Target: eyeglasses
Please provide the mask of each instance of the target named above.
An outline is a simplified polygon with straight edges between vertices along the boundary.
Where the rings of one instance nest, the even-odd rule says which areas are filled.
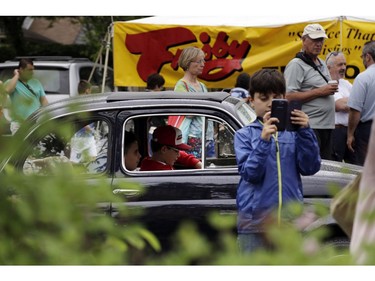
[[[335,57],[341,53],[338,51],[334,51],[330,53],[329,53],[326,58],[326,63],[327,63],[329,59],[333,56]]]
[[[179,150],[173,147],[167,146],[168,149],[174,151],[175,153],[179,153]]]
[[[203,59],[196,61],[192,61],[190,62],[201,64],[201,63],[205,63],[205,60]]]

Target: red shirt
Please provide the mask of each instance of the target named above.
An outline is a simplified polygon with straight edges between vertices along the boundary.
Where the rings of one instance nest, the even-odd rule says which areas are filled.
[[[141,161],[140,171],[145,171],[164,170],[174,170],[173,166],[167,164],[159,161],[156,161],[149,157],[147,157]],[[194,157],[194,156],[189,154],[184,151],[180,151],[179,157],[175,163],[184,166],[188,168],[194,168],[195,166],[199,161],[200,160]]]

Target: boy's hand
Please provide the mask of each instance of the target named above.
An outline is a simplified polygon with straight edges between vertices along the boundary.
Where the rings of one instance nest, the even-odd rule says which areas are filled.
[[[269,141],[271,137],[272,134],[276,133],[277,129],[277,128],[275,124],[276,123],[280,121],[277,118],[273,117],[271,119],[271,112],[267,112],[264,116],[263,119],[264,123],[263,124],[263,129],[261,134],[261,138],[264,140]]]
[[[304,112],[300,110],[294,109],[291,113],[291,123],[295,125],[299,125],[302,128],[307,128],[309,125],[309,119],[308,115],[304,113]]]

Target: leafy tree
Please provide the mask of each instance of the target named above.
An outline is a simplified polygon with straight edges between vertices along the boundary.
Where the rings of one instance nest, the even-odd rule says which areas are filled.
[[[24,16],[2,16],[4,17],[0,17],[0,25],[3,29],[4,32],[6,36],[5,40],[5,44],[9,45],[12,49],[14,49],[17,54],[24,54],[25,52],[25,43],[23,35],[22,26],[23,22],[26,17]]]
[[[160,245],[155,237],[138,223],[119,224],[107,213],[109,206],[108,202],[121,203],[120,199],[112,193],[111,186],[106,178],[95,177],[95,181],[89,182],[85,181],[80,173],[67,162],[49,162],[46,175],[27,175],[18,171],[9,163],[0,173],[0,265],[122,265],[134,263],[133,251],[151,247],[156,251],[160,250]],[[6,159],[9,151],[16,150],[23,141],[14,136],[9,142],[3,143],[0,153],[0,159]],[[118,212],[127,218],[131,218],[131,211],[125,208],[120,208]],[[140,186],[126,182],[122,188],[139,190]],[[63,134],[66,129],[62,126],[60,130]]]
[[[22,27],[22,25],[26,17],[24,16],[4,16],[0,18],[0,26],[3,29],[6,36],[5,42],[5,46],[1,47],[0,62],[15,56],[48,55],[66,55],[87,57],[93,60],[95,60],[101,47],[105,45],[105,37],[111,24],[115,21],[126,21],[144,17],[145,16],[86,16],[76,17],[72,16],[68,17],[72,24],[81,24],[84,32],[85,48],[80,45],[66,46],[55,43],[54,44],[48,43],[32,42],[24,37]],[[58,19],[67,18],[67,17],[55,16],[45,16],[43,17],[34,17],[37,18],[44,18],[50,21],[50,26],[52,27]],[[111,61],[109,65],[113,65]],[[104,52],[103,54],[103,61],[104,59]]]

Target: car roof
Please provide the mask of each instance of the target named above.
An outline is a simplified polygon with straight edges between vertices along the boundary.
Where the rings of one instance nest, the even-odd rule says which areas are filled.
[[[34,122],[43,116],[46,112],[46,116],[52,117],[73,111],[88,110],[93,110],[98,108],[105,109],[112,109],[117,107],[115,106],[145,106],[150,105],[150,101],[153,100],[152,105],[164,105],[166,100],[171,104],[179,105],[188,103],[201,105],[204,104],[220,104],[227,99],[235,99],[225,92],[188,93],[184,92],[163,91],[161,92],[113,92],[101,94],[94,94],[77,96],[66,99],[59,100],[49,104],[32,114],[29,119]],[[235,102],[238,102],[237,98]]]
[[[158,92],[119,92],[111,94],[107,97],[107,101],[110,102],[118,101],[133,100],[156,99],[179,99],[200,100],[209,100],[219,102],[221,102],[229,96],[229,94],[225,92],[199,92],[195,93],[185,92],[163,91]]]
[[[5,62],[13,62],[17,63],[22,59],[30,59],[34,62],[38,62],[42,61],[44,62],[48,61],[53,62],[91,62],[91,60],[87,58],[76,58],[69,56],[19,56]]]
[[[27,57],[17,57],[13,59],[0,63],[0,66],[5,67],[11,67],[18,66],[20,59],[25,58],[31,59],[32,60],[34,65],[37,66],[48,66],[61,67],[68,68],[70,65],[75,64],[86,65],[91,66],[95,64],[94,62],[87,58],[76,58],[68,56],[31,56]],[[98,64],[97,64],[99,68],[102,65]]]

